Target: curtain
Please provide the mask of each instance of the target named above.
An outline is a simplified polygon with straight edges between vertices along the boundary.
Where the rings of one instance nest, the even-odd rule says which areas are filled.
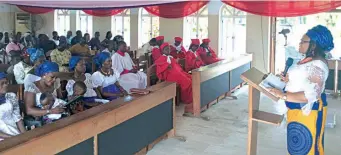
[[[23,6],[17,6],[18,8],[26,12],[33,14],[42,14],[47,13],[53,11],[54,11],[54,9],[46,8],[33,7]]]
[[[83,12],[85,12],[87,14],[94,16],[102,17],[111,16],[118,14],[125,10],[126,9],[114,9],[112,10],[83,10]]]
[[[68,1],[64,0],[54,1],[47,0],[43,1],[33,1],[23,0],[19,1],[15,0],[11,1],[7,0],[5,3],[15,5],[26,6],[30,6],[46,8],[61,9],[83,10],[102,9],[119,9],[135,7],[139,7],[155,5],[170,3],[179,2],[185,1],[183,0],[132,0],[119,0],[115,1],[101,0],[95,1],[97,0],[91,1],[87,0],[83,1]]]
[[[307,15],[312,14],[329,11],[341,6],[341,1],[328,0],[322,1],[236,1],[222,0],[222,2],[233,7],[249,13],[265,16],[284,17],[290,17]]]
[[[187,1],[185,2],[179,2],[175,3],[158,5],[154,6],[148,6],[144,7],[145,10],[151,14],[153,14],[153,15],[165,18],[181,18],[192,14],[196,12],[206,5],[209,1]]]

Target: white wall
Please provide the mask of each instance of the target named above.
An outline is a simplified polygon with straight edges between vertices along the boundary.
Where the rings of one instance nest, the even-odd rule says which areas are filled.
[[[260,70],[264,72],[269,72],[269,68],[270,50],[269,46],[270,30],[270,18],[268,17],[260,16],[251,14],[247,14],[247,26],[246,35],[247,33],[246,42],[246,52],[249,53],[253,54],[253,66]]]
[[[253,66],[265,72],[269,72],[269,32],[270,26],[269,28],[270,18],[249,14],[247,16],[247,28],[246,51],[253,54]],[[221,1],[210,1],[208,5],[209,22],[208,35],[211,40],[210,44],[215,51],[219,53],[219,23],[220,25],[219,14],[221,6],[224,5]],[[183,18],[171,19],[160,18],[160,35],[165,35],[165,41],[173,42],[173,38],[176,36],[183,36],[183,26],[184,22]],[[0,4],[0,31],[13,31],[14,25],[14,20],[15,12],[22,12],[16,6],[12,6],[5,4]],[[138,31],[139,33],[138,18],[139,8],[132,8],[130,11],[130,19],[131,23],[130,26],[131,36],[130,45],[133,50],[138,48]],[[93,32],[99,31],[101,34],[101,39],[104,39],[106,32],[111,30],[111,17],[93,17]],[[41,15],[45,22],[45,26],[37,33],[44,33],[50,36],[54,28],[54,12]],[[75,11],[71,11],[71,17],[70,25],[71,29],[75,34],[76,28],[76,15]]]

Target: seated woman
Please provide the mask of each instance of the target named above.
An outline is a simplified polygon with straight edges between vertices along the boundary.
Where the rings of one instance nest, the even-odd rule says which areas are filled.
[[[93,74],[91,78],[93,87],[96,88],[104,99],[113,100],[123,96],[127,95],[127,93],[120,85],[118,81],[120,76],[120,73],[112,69],[112,61],[109,54],[106,52],[100,52],[94,59],[94,60],[99,70],[94,73]]]
[[[130,93],[130,89],[134,88],[145,89],[147,85],[147,78],[146,74],[142,72],[137,70],[137,67],[133,62],[130,56],[127,52],[128,52],[126,43],[123,41],[118,42],[118,48],[117,52],[113,54],[112,59],[112,68],[120,73],[120,77],[119,82],[122,87],[128,92]]]
[[[30,49],[25,50],[21,56],[22,60],[18,63],[14,65],[13,71],[17,84],[23,84],[24,82],[24,80],[29,71],[33,69],[33,67],[30,61],[30,55],[28,51],[33,49],[28,48]]]
[[[200,56],[197,55],[196,52],[200,44],[200,43],[199,39],[192,39],[192,42],[189,48],[188,52],[186,52],[186,59],[185,68],[186,72],[188,72],[194,69],[200,68],[200,67],[205,65],[203,61],[201,60]]]
[[[202,61],[207,65],[220,61],[222,59],[219,59],[213,49],[209,46],[210,40],[211,39],[203,39],[199,49],[197,50],[197,54],[201,57]]]
[[[20,110],[17,97],[14,93],[7,93],[8,83],[8,81],[5,73],[1,72],[0,73],[0,140],[6,139],[19,134],[25,132],[25,129],[22,118],[20,114]]]
[[[158,58],[155,62],[156,68],[156,72],[159,79],[171,82],[175,82],[180,86],[181,90],[181,101],[187,104],[185,110],[185,112],[192,112],[192,107],[191,105],[193,101],[192,92],[192,82],[191,75],[190,75],[182,70],[181,66],[176,62],[176,60],[169,55],[170,51],[170,48],[168,43],[163,43],[160,47],[161,52],[162,51],[163,55]]]
[[[33,78],[25,79],[25,83],[24,88],[25,86],[24,95],[24,100],[26,111],[27,114],[36,117],[43,116],[49,114],[60,114],[65,111],[64,110],[64,109],[60,107],[52,108],[51,110],[47,109],[41,109],[36,107],[38,107],[38,103],[36,101],[36,94],[39,93],[49,93],[53,94],[54,97],[58,97],[57,96],[61,97],[60,89],[59,88],[60,86],[59,79],[56,79],[56,73],[59,72],[59,68],[57,64],[53,62],[45,61],[47,62],[45,62],[41,64],[35,69],[36,78]],[[57,90],[58,92],[59,95],[57,95]]]
[[[82,96],[85,98],[83,98],[85,102],[91,104],[95,102],[94,100],[99,96],[94,89],[93,84],[91,78],[91,74],[87,73],[85,73],[86,70],[85,61],[80,58],[82,57],[76,56],[72,56],[69,62],[69,68],[71,72],[74,72],[73,79],[69,80],[68,81],[66,85],[66,90],[68,94],[69,97],[74,95],[74,85],[77,81],[81,81],[85,83],[86,87],[86,90],[84,95]]]

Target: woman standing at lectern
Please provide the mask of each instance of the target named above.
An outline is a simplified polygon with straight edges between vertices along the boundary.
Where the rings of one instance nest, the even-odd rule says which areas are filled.
[[[305,58],[297,63],[299,64],[290,68],[286,77],[282,77],[287,84],[285,89],[285,93],[276,89],[269,90],[284,101],[288,109],[287,116],[287,148],[290,155],[307,155],[324,154],[324,131],[326,119],[327,109],[326,94],[324,93],[325,85],[328,75],[329,70],[327,64],[327,60],[325,59],[326,53],[334,48],[332,33],[324,26],[318,25],[307,31],[305,35],[302,37],[299,48],[299,52],[305,55]]]

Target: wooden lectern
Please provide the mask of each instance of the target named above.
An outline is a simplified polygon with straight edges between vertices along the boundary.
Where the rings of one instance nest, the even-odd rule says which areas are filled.
[[[253,67],[249,70],[245,72],[241,75],[241,77],[244,81],[248,83],[249,87],[249,106],[248,110],[249,114],[248,125],[248,155],[256,155],[257,153],[257,144],[258,126],[258,122],[261,122],[273,125],[275,125],[279,126],[283,120],[283,116],[267,112],[261,111],[259,110],[260,96],[261,92],[270,98],[275,101],[278,101],[279,98],[276,97],[263,88],[259,86],[266,74],[265,74]]]

